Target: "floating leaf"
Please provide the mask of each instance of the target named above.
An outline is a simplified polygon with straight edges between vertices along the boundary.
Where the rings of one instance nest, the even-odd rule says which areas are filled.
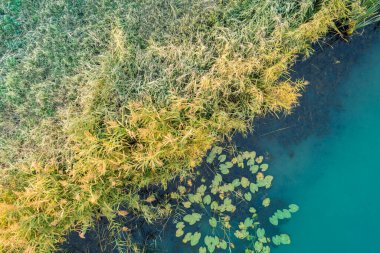
[[[252,174],[254,174],[258,172],[259,168],[259,166],[258,165],[255,165],[251,166],[249,170],[250,170]]]
[[[259,156],[255,159],[256,163],[260,164],[261,162],[262,164],[263,159],[263,156]]]
[[[284,216],[282,210],[277,210],[274,215],[276,217],[279,219],[284,219]]]
[[[260,168],[264,173],[268,168],[269,167],[268,164],[261,164],[260,167]]]
[[[199,195],[204,195],[205,192],[207,188],[205,185],[200,185],[197,189],[197,193],[201,194]]]
[[[256,232],[257,236],[259,239],[264,237],[265,235],[265,230],[262,228],[258,228]]]
[[[216,146],[213,148],[213,152],[219,155],[223,152],[223,148],[218,146]]]
[[[177,229],[176,232],[176,237],[181,237],[184,233],[185,232],[181,229],[183,228],[179,229]]]
[[[251,201],[252,197],[251,193],[249,192],[248,192],[244,194],[244,198],[248,201]]]
[[[250,182],[249,181],[246,177],[242,177],[240,181],[241,182],[241,186],[245,188],[249,186]]]
[[[216,174],[213,181],[213,184],[217,185],[221,184],[219,183],[223,181],[221,180],[223,180],[221,175],[220,174]]]
[[[204,241],[206,245],[209,252],[212,253],[214,252],[216,247],[219,242],[219,238],[217,237],[209,236],[205,236]]]
[[[206,160],[206,162],[210,164],[214,162],[213,161],[215,160],[216,155],[214,153],[210,153]]]
[[[239,187],[241,184],[240,185],[240,180],[238,179],[234,179],[231,184],[235,187]]]
[[[253,220],[251,218],[247,217],[244,222],[244,226],[247,228],[254,226],[253,225]]]
[[[191,202],[189,201],[184,202],[182,203],[185,208],[190,208],[191,206]]]
[[[269,219],[270,223],[275,226],[279,225],[278,224],[278,220],[276,216],[271,216]]]
[[[187,232],[185,236],[182,241],[182,242],[186,244],[188,242],[191,240],[192,234],[193,233],[189,232],[188,233]]]
[[[272,239],[273,244],[277,246],[281,245],[281,240],[280,236],[276,235],[277,236],[273,236]]]
[[[210,226],[214,227],[214,229],[217,225],[217,220],[213,217],[209,219],[209,222]]]
[[[180,193],[181,194],[185,194],[186,190],[187,189],[183,186],[179,186],[178,189],[178,190]]]
[[[295,204],[290,204],[289,206],[289,210],[291,213],[295,213],[299,211],[299,206]]]
[[[281,240],[281,244],[287,245],[291,244],[291,240],[289,236],[290,235],[285,234],[281,234],[280,236]]]
[[[220,155],[218,158],[218,159],[221,163],[225,161],[226,159],[226,155]]]
[[[257,185],[260,187],[270,188],[273,180],[273,176],[272,176],[269,175],[264,178],[263,179],[259,177],[257,177]],[[260,175],[259,173],[258,175]]]
[[[199,253],[207,253],[207,249],[204,247],[200,247],[199,249]]]
[[[181,229],[185,227],[185,226],[184,222],[179,222],[176,224],[176,228],[178,229],[181,228]]]
[[[251,151],[250,153],[249,151],[249,158],[251,158],[251,159],[256,157],[256,152],[255,151]]]
[[[249,210],[250,213],[256,213],[256,209],[254,207],[250,207]]]
[[[256,241],[254,245],[254,250],[255,248],[256,252],[262,252],[263,246],[263,245],[260,241]]]
[[[220,248],[224,250],[226,250],[228,245],[227,246],[227,242],[224,240],[222,240],[221,242],[220,240],[219,247]]]
[[[201,233],[197,232],[196,232],[191,236],[190,245],[193,246],[197,245],[201,237]]]
[[[203,199],[203,203],[206,205],[209,205],[211,202],[211,196],[210,195],[206,195]]]
[[[197,222],[200,221],[201,217],[202,217],[201,214],[197,213],[192,213],[191,215],[189,214],[184,216],[183,220],[191,225],[193,225]]]
[[[211,210],[217,210],[219,205],[218,206],[218,202],[217,201],[213,201],[210,206]]]
[[[256,184],[252,183],[250,185],[250,190],[252,193],[256,193],[259,189],[259,188]]]
[[[190,199],[191,202],[200,203],[202,202],[202,194],[200,193],[196,193],[198,194],[193,195],[192,202]]]
[[[248,234],[247,230],[236,230],[234,234],[235,236],[236,237],[240,239],[244,239],[249,236],[249,232]]]
[[[229,169],[233,167],[233,163],[231,162],[226,162],[225,165],[226,168]]]
[[[277,216],[274,215],[270,217],[269,220],[272,225],[277,226],[279,223]]]
[[[262,204],[264,207],[268,207],[270,204],[270,198],[265,198],[262,203]]]
[[[252,158],[248,160],[247,163],[248,166],[253,166],[255,164],[255,160],[256,159]]]
[[[220,172],[225,175],[229,174],[230,172],[228,168],[224,167],[220,167]]]
[[[285,209],[283,209],[282,214],[283,212],[283,217],[286,219],[290,219],[291,217],[291,212],[289,210]]]

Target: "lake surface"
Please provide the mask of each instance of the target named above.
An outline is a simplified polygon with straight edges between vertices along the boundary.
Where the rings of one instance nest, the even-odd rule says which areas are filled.
[[[296,202],[302,209],[289,222],[281,226],[282,231],[290,234],[292,238],[292,245],[275,249],[275,253],[333,253],[379,252],[380,202],[380,38],[378,31],[371,43],[365,43],[361,37],[354,46],[346,45],[347,49],[358,50],[353,57],[352,64],[346,65],[343,78],[333,71],[317,71],[312,75],[324,75],[323,82],[331,81],[333,94],[328,96],[330,100],[320,105],[318,114],[323,115],[322,119],[313,119],[319,127],[309,131],[300,138],[298,132],[306,132],[301,127],[300,120],[294,125],[294,117],[276,130],[254,135],[239,141],[242,147],[258,147],[269,152],[271,172],[276,178],[271,194],[273,198],[285,199],[289,203]],[[317,94],[314,87],[313,99],[323,99],[323,95]],[[334,60],[330,68],[335,64],[344,64],[345,59]],[[256,144],[246,144],[251,142]]]

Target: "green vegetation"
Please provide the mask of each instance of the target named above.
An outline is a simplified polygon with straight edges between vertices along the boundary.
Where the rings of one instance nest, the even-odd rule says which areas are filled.
[[[305,83],[301,80],[290,81],[288,69],[300,54],[307,56],[312,52],[311,44],[333,29],[338,30],[349,25],[359,27],[375,15],[370,1],[327,0],[317,1],[312,0],[268,1],[259,0],[195,1],[176,0],[158,1],[146,0],[134,1],[109,0],[99,1],[41,0],[0,0],[0,252],[53,252],[70,231],[77,231],[83,236],[99,217],[105,216],[115,229],[119,206],[127,207],[128,212],[145,217],[149,221],[168,215],[172,209],[166,203],[154,204],[139,195],[141,189],[153,184],[166,184],[178,175],[185,176],[202,161],[203,156],[217,142],[229,137],[235,132],[247,132],[255,118],[268,113],[291,112]]]
[[[270,236],[266,235],[266,228],[261,222],[264,218],[266,210],[270,205],[270,200],[265,193],[271,186],[273,176],[263,174],[268,170],[268,165],[263,163],[263,156],[256,156],[256,152],[242,152],[228,162],[220,147],[214,147],[207,158],[207,162],[214,165],[213,176],[203,179],[201,185],[194,187],[178,186],[178,193],[173,196],[180,199],[183,207],[176,217],[176,237],[182,237],[182,242],[198,248],[193,252],[213,252],[217,249],[231,252],[237,245],[246,245],[245,249],[238,248],[238,252],[255,253],[269,253],[271,244],[278,246],[284,244],[290,244],[290,238],[288,234],[283,234]],[[288,209],[278,210],[268,219],[274,226],[278,226],[278,220],[291,218],[292,213],[298,212],[299,207],[292,203]],[[225,171],[226,166],[231,169],[231,173]],[[193,228],[196,224],[200,229]],[[210,224],[206,228],[204,224]]]

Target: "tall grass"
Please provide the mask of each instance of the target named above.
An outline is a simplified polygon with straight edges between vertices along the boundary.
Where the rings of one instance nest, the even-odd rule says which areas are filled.
[[[203,0],[191,1],[180,0],[152,1],[91,0],[85,1],[57,0],[32,1],[4,0],[0,3],[1,22],[0,72],[0,252],[53,252],[70,231],[76,230],[83,236],[99,217],[105,216],[111,223],[111,227],[116,227],[119,206],[127,207],[129,212],[151,221],[170,213],[170,207],[166,203],[154,204],[138,195],[141,188],[154,184],[161,184],[165,187],[170,180],[178,176],[184,176],[200,163],[207,150],[215,143],[230,137],[235,131],[248,132],[254,119],[268,113],[291,113],[306,82],[289,80],[289,69],[298,56],[312,54],[311,44],[342,23],[347,24],[358,20],[356,14],[366,8],[360,1],[336,0],[315,1],[311,0],[269,1],[249,0],[207,1]]]

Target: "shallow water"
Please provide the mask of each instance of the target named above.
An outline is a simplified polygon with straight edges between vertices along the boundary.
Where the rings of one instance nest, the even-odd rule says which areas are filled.
[[[378,229],[380,225],[380,114],[380,35],[371,46],[362,51],[333,95],[340,105],[329,108],[320,108],[328,111],[329,117],[327,125],[328,131],[322,134],[311,133],[306,139],[287,145],[272,137],[265,137],[259,138],[260,149],[267,150],[270,154],[271,172],[277,179],[272,190],[272,197],[298,203],[301,208],[300,212],[289,222],[281,226],[281,230],[288,233],[292,236],[292,246],[276,248],[275,253],[325,253],[342,252],[346,253],[367,252],[380,252],[378,245],[379,240]],[[296,127],[285,131],[298,131]],[[243,141],[242,145],[250,139]]]

